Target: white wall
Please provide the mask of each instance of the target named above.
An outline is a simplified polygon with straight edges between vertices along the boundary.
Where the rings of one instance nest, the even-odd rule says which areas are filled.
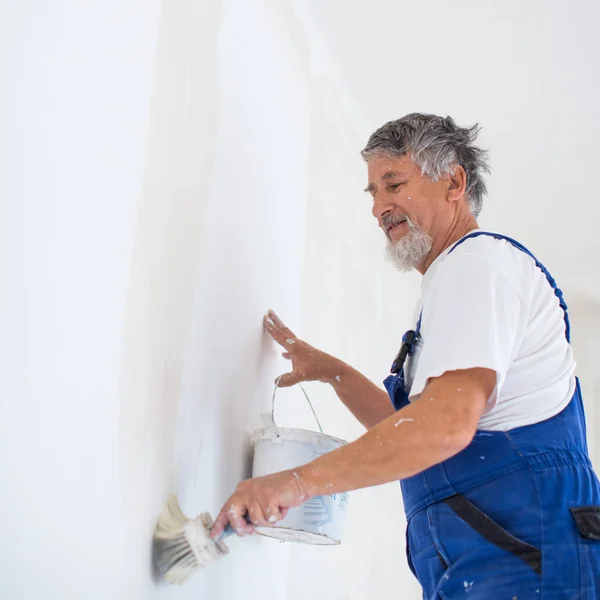
[[[204,4],[186,0],[153,4],[138,2],[12,6],[3,24],[10,52],[9,136],[3,145],[2,264],[9,294],[2,294],[2,357],[7,369],[1,380],[3,513],[0,586],[2,598],[146,598],[153,594],[224,598],[247,597],[268,577],[273,598],[285,587],[287,549],[266,540],[244,540],[233,557],[180,591],[157,588],[151,578],[150,539],[156,517],[169,490],[177,490],[187,511],[216,510],[245,472],[248,433],[259,425],[259,412],[268,405],[276,367],[261,330],[262,313],[274,302],[292,319],[299,314],[308,158],[309,104],[300,61],[278,29],[275,14],[257,2]]]
[[[366,98],[382,92],[377,86],[358,92],[337,38],[344,28],[300,0],[225,0],[207,3],[194,0],[93,2],[31,0],[2,5],[0,58],[9,92],[0,102],[0,266],[4,293],[0,294],[0,460],[2,524],[0,528],[0,597],[9,599],[206,598],[213,600],[420,598],[404,557],[404,523],[398,484],[352,493],[342,546],[324,548],[285,544],[265,539],[232,540],[230,557],[194,577],[182,590],[156,584],[151,573],[150,539],[157,515],[168,492],[178,492],[185,512],[216,511],[240,478],[248,474],[248,436],[270,404],[273,378],[287,366],[261,331],[261,314],[271,306],[306,340],[344,359],[378,382],[385,376],[418,296],[418,276],[397,276],[383,260],[382,238],[371,216],[359,151],[371,130],[386,119]],[[600,337],[596,290],[577,274],[580,285],[571,301],[584,390],[600,399],[600,386],[594,360]],[[325,386],[307,385],[326,431],[348,440],[362,431]],[[487,117],[496,131],[522,117],[522,88],[514,90],[514,107],[502,114],[487,103],[466,111],[467,95],[436,94],[439,110],[462,105],[465,118]],[[411,86],[396,82],[381,88],[400,99],[392,117],[417,107],[430,81],[436,54],[431,52],[411,75]],[[279,392],[277,419],[284,426],[315,427],[299,389]],[[353,45],[371,59],[386,36],[351,34]],[[512,139],[486,136],[494,152],[506,157]],[[490,211],[489,223],[503,224],[500,207]],[[535,218],[518,225],[536,238]],[[378,2],[370,4],[370,19],[381,18]],[[483,23],[481,14],[470,11],[471,26]],[[598,417],[588,401],[592,431]]]
[[[2,486],[0,596],[9,599],[137,596],[126,572],[131,557],[139,559],[126,542],[137,525],[123,520],[122,497],[129,491],[119,488],[118,422],[125,297],[130,276],[132,240],[145,163],[150,98],[159,14],[159,2],[117,2],[111,4],[64,2],[3,3],[0,21],[3,64],[0,218],[2,291],[1,296],[0,458]]]
[[[363,106],[373,127],[412,111],[450,114],[461,124],[479,123],[483,128],[480,141],[491,150],[492,175],[480,222],[483,227],[515,236],[539,256],[563,289],[573,319],[573,342],[588,418],[592,460],[600,469],[600,445],[595,441],[600,431],[600,378],[596,362],[599,335],[600,279],[597,275],[600,256],[600,238],[596,232],[600,216],[596,178],[600,132],[600,86],[595,75],[600,69],[600,52],[596,33],[600,24],[600,2],[587,0],[568,3],[551,0],[473,0],[409,2],[347,0],[342,12],[336,2],[314,3],[314,9],[348,89],[354,100]]]
[[[3,512],[16,518],[4,519],[0,587],[3,598],[146,598],[154,595],[217,598],[287,597],[288,546],[260,538],[232,542],[233,556],[196,577],[182,590],[155,585],[151,572],[150,539],[158,512],[170,490],[178,491],[185,511],[211,510],[214,514],[247,470],[248,434],[260,425],[259,414],[270,406],[273,379],[281,369],[260,325],[264,311],[272,305],[300,327],[311,116],[308,52],[293,14],[259,2],[224,2],[207,6],[188,0],[153,5],[131,2],[97,6],[65,2],[48,7],[39,3],[11,7],[3,32],[12,59],[6,65],[13,89],[5,112],[9,134],[3,146],[2,259],[10,293],[2,295],[4,375],[1,380]],[[279,419],[292,424],[306,406],[282,403]]]

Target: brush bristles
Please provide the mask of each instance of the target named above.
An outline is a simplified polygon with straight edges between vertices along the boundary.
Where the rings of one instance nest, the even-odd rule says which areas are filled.
[[[222,542],[215,542],[210,535],[210,529],[212,525],[212,519],[208,513],[202,513],[192,520],[188,519],[181,510],[176,496],[172,495],[168,500],[158,520],[154,535],[154,542],[157,567],[167,582],[174,584],[182,584],[199,567],[203,567],[224,554],[228,554],[228,547]]]

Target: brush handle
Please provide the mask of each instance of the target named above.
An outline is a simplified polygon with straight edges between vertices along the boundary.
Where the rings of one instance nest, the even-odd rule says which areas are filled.
[[[236,534],[235,530],[233,528],[230,523],[227,523],[221,536],[219,536],[219,540],[223,540],[231,536],[232,535]],[[246,522],[250,525],[250,521],[246,518]]]
[[[223,533],[221,534],[220,539],[225,539],[236,533],[232,526],[228,523],[224,529]]]

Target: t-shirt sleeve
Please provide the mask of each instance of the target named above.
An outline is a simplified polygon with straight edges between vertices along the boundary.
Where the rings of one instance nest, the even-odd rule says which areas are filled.
[[[497,386],[486,412],[492,409],[518,348],[519,333],[525,325],[527,306],[523,294],[502,272],[487,259],[475,254],[462,254],[445,261],[440,267],[423,309],[421,332],[423,343],[410,392],[411,397],[421,393],[430,378],[437,377],[448,371],[480,367],[497,371]]]

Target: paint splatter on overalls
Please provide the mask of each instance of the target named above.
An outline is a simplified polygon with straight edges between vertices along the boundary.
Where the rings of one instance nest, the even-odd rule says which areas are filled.
[[[478,430],[471,444],[457,455],[401,482],[407,521],[407,554],[410,567],[422,586],[424,599],[516,600],[600,600],[600,486],[588,457],[585,420],[578,380],[569,405],[559,414],[545,421],[504,432]],[[405,334],[403,346],[384,384],[397,410],[410,403],[404,385],[403,362],[419,332],[420,318],[416,330]],[[569,321],[562,293],[549,273],[525,247],[510,238],[486,232],[474,232],[458,242],[451,251],[467,239],[484,234],[503,239],[533,258],[552,286],[565,313],[566,337],[570,341]]]

